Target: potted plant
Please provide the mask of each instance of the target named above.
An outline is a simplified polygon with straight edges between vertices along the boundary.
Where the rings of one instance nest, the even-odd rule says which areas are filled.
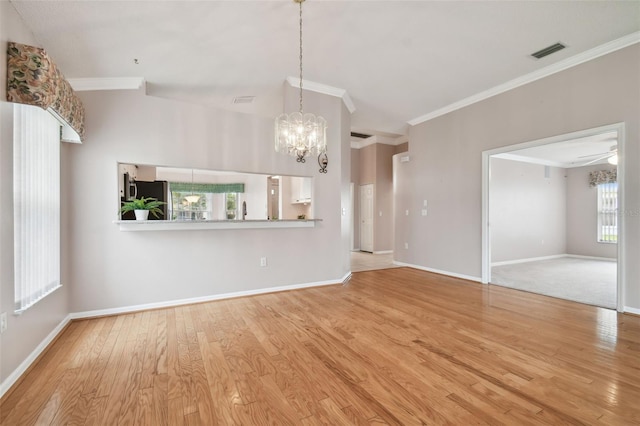
[[[150,197],[146,198],[142,197],[139,199],[134,198],[123,203],[120,209],[120,213],[125,213],[130,211],[134,211],[137,220],[147,220],[150,212],[154,217],[159,218],[158,214],[164,215],[162,210],[158,207],[166,203]]]

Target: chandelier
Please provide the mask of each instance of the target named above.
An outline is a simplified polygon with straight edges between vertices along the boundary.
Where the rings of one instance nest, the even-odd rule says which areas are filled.
[[[300,43],[299,54],[300,67],[299,68],[300,75],[299,84],[299,112],[288,114],[284,113],[277,117],[275,121],[275,151],[280,152],[297,157],[297,162],[305,163],[305,157],[312,155],[320,155],[324,154],[326,159],[326,121],[323,117],[308,113],[303,113],[303,68],[302,61],[303,55],[302,32],[302,4],[305,0],[292,0],[300,5],[299,19],[299,39]]]

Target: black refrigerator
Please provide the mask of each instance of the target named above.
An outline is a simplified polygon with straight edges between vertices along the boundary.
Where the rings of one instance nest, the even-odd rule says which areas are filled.
[[[167,181],[140,181],[130,178],[129,173],[124,173],[124,197],[121,197],[121,203],[133,198],[154,198],[165,203],[159,207],[162,211],[163,214],[158,214],[157,218],[153,214],[149,214],[148,220],[169,220],[167,199],[168,195],[168,185]],[[121,220],[135,220],[135,213],[132,211],[121,214]]]

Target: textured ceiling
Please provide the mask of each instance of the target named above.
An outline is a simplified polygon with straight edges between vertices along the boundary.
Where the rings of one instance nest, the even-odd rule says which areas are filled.
[[[304,3],[304,79],[347,90],[356,108],[352,118],[352,130],[382,134],[406,134],[407,122],[453,103],[590,49],[640,30],[640,1],[335,1],[309,0]],[[205,104],[215,107],[274,117],[282,111],[282,85],[287,76],[298,76],[298,6],[292,1],[14,1],[13,5],[68,78],[141,76],[147,81],[149,94]],[[567,45],[566,49],[540,60],[533,60],[528,54],[559,41]],[[234,96],[257,96],[252,104],[232,104]]]

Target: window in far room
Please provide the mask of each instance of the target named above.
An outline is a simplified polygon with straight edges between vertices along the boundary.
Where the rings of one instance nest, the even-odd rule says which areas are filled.
[[[617,229],[618,186],[617,182],[597,184],[598,210],[597,241],[603,243],[617,243],[617,238],[618,234]]]

